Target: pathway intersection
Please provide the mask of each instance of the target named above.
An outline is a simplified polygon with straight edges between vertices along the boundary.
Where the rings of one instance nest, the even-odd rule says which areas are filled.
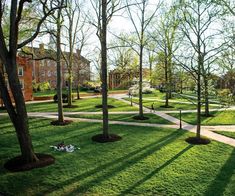
[[[161,124],[137,122],[133,122],[117,121],[109,120],[110,125],[111,124],[116,124],[147,127],[152,127],[171,128],[178,129],[180,125],[180,121],[176,118],[169,115],[168,113],[175,113],[179,111],[152,111],[151,112],[149,108],[143,107],[145,113],[151,113],[169,121],[169,122],[174,123],[171,125],[167,124]],[[205,136],[212,139],[232,146],[235,147],[235,139],[230,138],[219,134],[212,131],[224,131],[235,132],[235,125],[218,125],[216,126],[201,126],[201,135]],[[65,118],[69,120],[78,121],[93,122],[102,123],[102,120],[96,119],[79,118],[67,117],[70,115],[85,115],[92,114],[96,115],[98,114],[102,114],[102,112],[64,112]],[[57,119],[57,112],[30,112],[29,111],[28,116],[33,117],[40,117],[52,119]],[[196,125],[192,125],[183,121],[182,122],[182,129],[195,133],[196,133]],[[126,103],[130,104],[130,101],[125,100],[124,98],[128,97],[128,96],[124,94],[121,94],[117,95],[109,95],[111,96],[108,96]],[[109,112],[109,114],[138,114],[138,111],[125,111],[123,112]],[[235,110],[235,107],[230,107],[232,108],[228,108],[216,109],[219,110]],[[181,112],[189,112],[193,111],[194,112],[196,110],[185,110]],[[133,102],[133,107],[138,107],[138,104],[134,103]],[[8,115],[5,113],[0,113],[0,117],[2,115]],[[41,101],[44,102],[48,102],[46,101]],[[91,98],[95,96],[90,97]]]

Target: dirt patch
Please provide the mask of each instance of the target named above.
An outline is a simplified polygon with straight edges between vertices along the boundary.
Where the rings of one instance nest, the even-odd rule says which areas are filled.
[[[92,141],[98,142],[101,143],[114,142],[119,141],[123,138],[115,134],[109,134],[108,138],[107,136],[106,138],[103,134],[99,134],[97,135],[96,135],[92,137]]]
[[[148,120],[149,118],[150,117],[142,116],[134,116],[133,119],[136,120]]]
[[[72,123],[74,121],[70,120],[65,120],[62,122],[61,122],[57,120],[56,121],[52,121],[51,124],[51,125],[58,126],[64,126]]]
[[[4,165],[4,167],[8,170],[13,172],[26,171],[31,170],[35,168],[39,168],[48,166],[55,163],[55,158],[53,156],[45,154],[36,154],[36,155],[39,160],[34,162],[29,163],[25,163],[25,162],[20,155],[11,159],[7,161]]]
[[[201,138],[195,137],[190,137],[184,140],[186,141],[186,142],[190,144],[199,145],[206,145],[210,143],[211,142],[208,138],[200,137]]]
[[[96,105],[95,108],[103,108],[103,105]],[[116,107],[112,105],[108,105],[108,108],[114,108]]]

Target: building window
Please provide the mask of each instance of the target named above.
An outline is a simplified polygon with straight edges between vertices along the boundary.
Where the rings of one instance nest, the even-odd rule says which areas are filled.
[[[24,80],[20,80],[20,83],[21,89],[24,89]]]
[[[18,76],[23,76],[23,67],[19,67],[18,70]]]

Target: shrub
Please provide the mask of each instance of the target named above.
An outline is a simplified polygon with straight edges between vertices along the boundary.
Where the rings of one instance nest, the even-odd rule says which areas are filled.
[[[45,82],[39,83],[33,82],[33,90],[34,92],[41,91],[50,90],[51,89],[50,84],[49,82]]]
[[[219,101],[223,104],[223,103],[227,103],[225,104],[230,105],[233,101],[234,96],[233,95],[230,90],[231,89],[222,89],[224,90],[219,90],[217,93]]]

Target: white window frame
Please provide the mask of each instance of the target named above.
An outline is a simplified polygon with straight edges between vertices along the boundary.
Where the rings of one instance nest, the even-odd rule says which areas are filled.
[[[24,80],[20,80],[21,89],[24,89]]]

